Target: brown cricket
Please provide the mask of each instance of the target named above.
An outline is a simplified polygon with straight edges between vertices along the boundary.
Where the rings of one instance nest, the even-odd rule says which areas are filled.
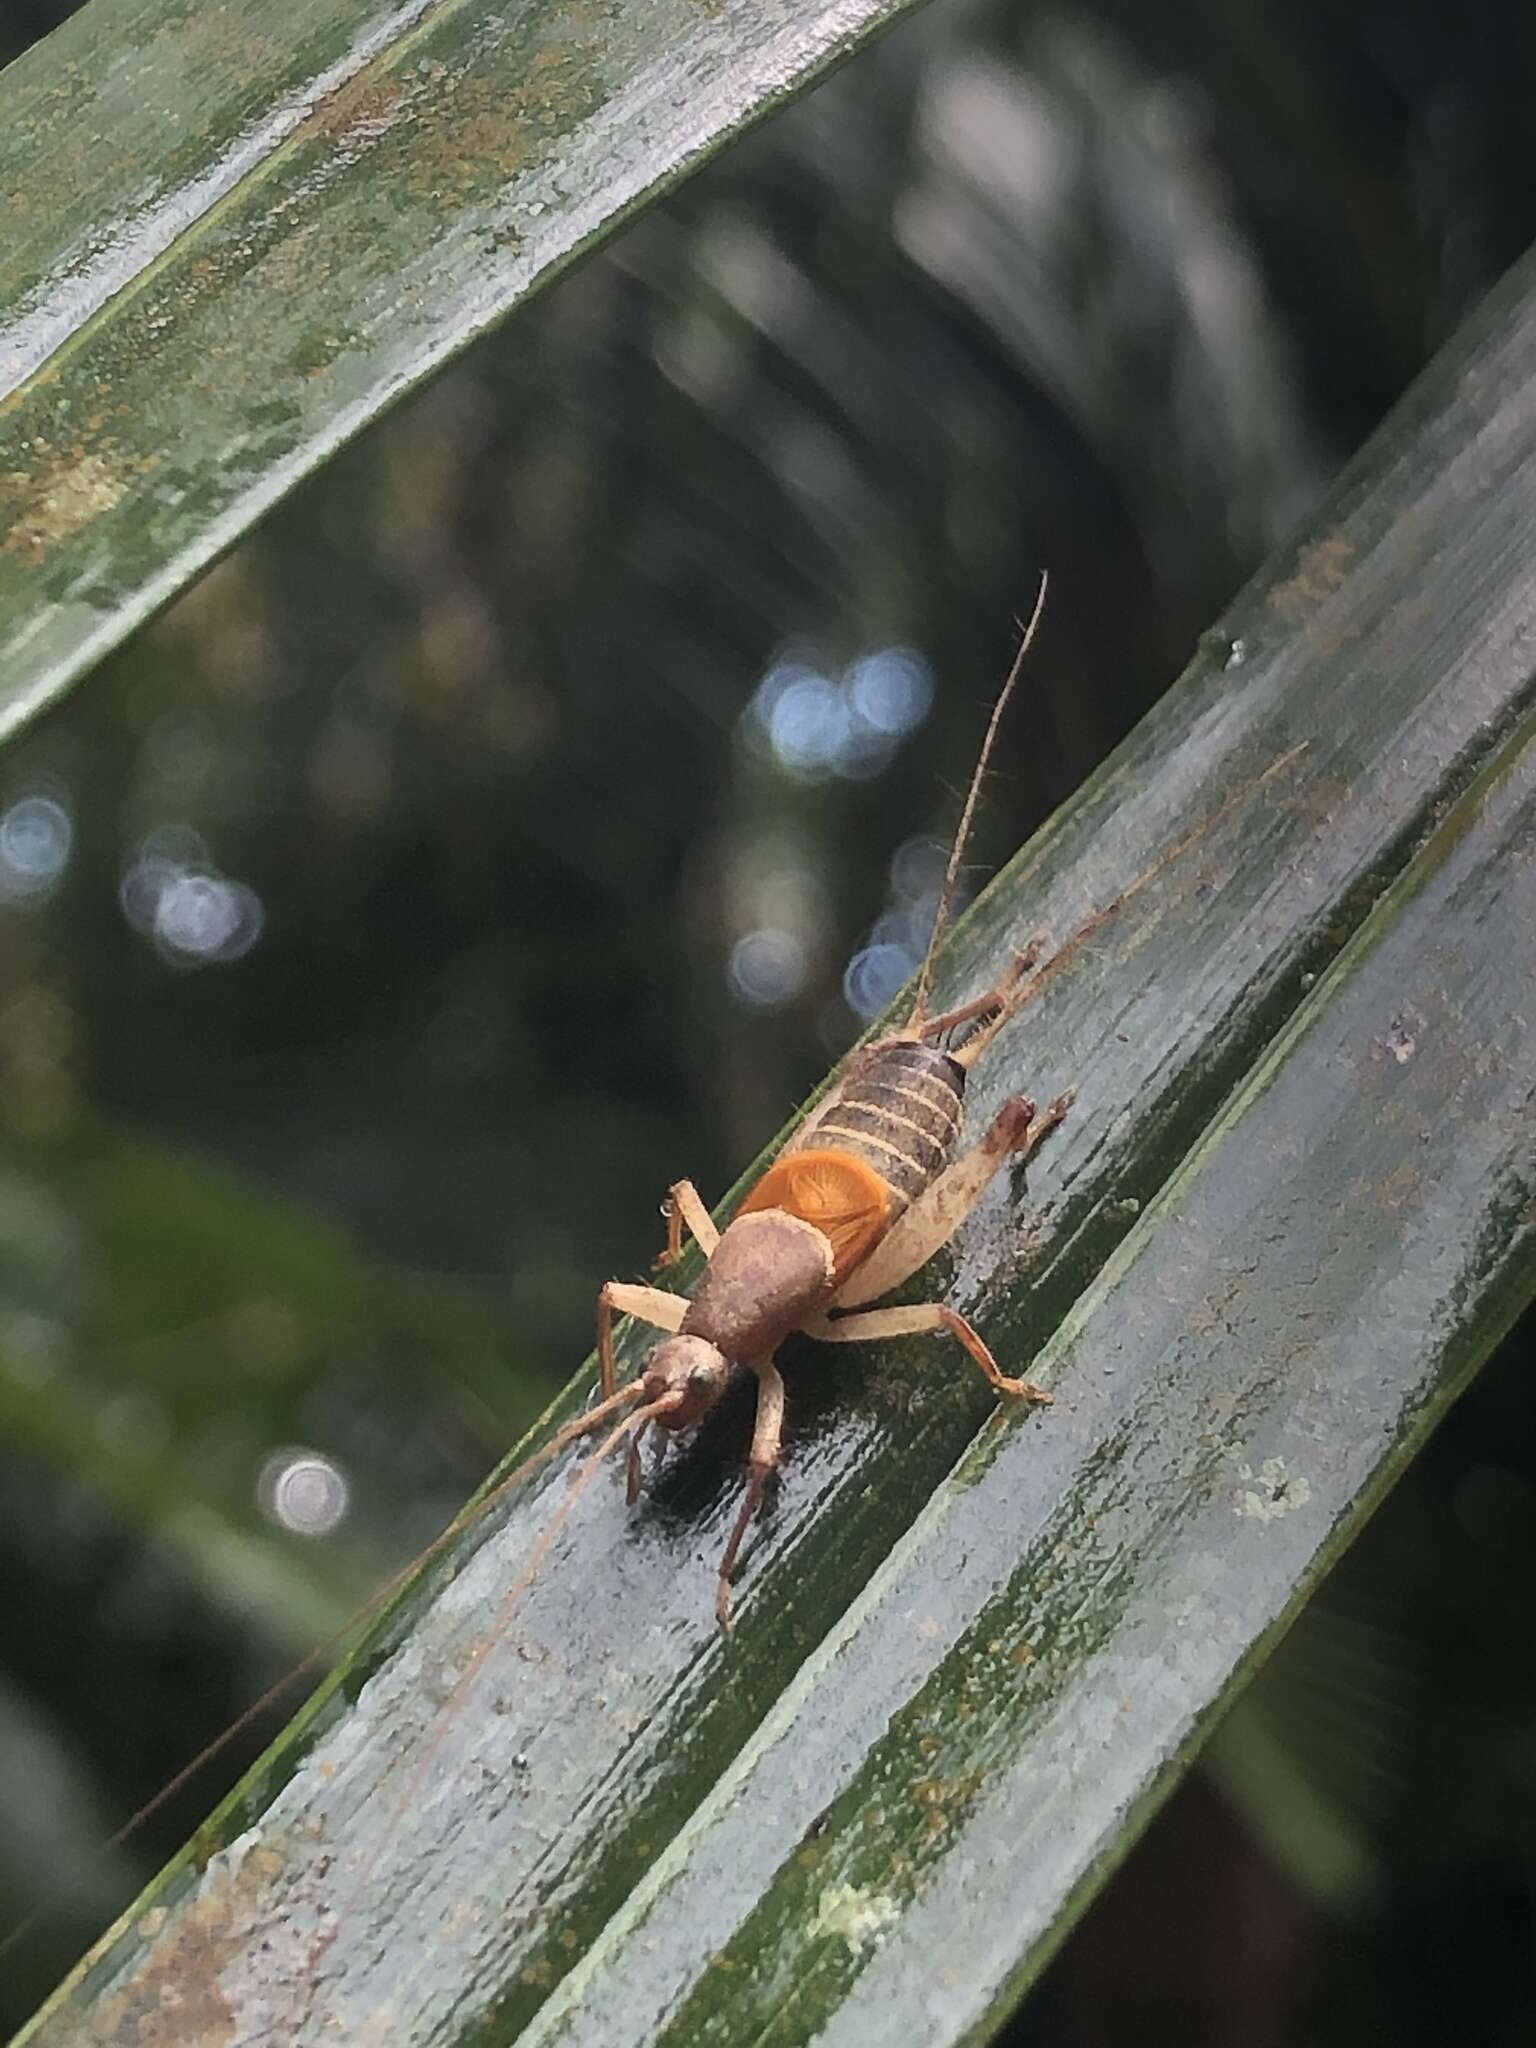
[[[981,1334],[946,1303],[869,1307],[915,1274],[948,1242],[1005,1162],[1024,1159],[1067,1113],[1072,1093],[1059,1094],[1040,1114],[1026,1095],[1008,1097],[976,1142],[958,1150],[967,1074],[999,1033],[1098,929],[1211,829],[1304,751],[1304,741],[1240,787],[1048,954],[1038,938],[1017,952],[999,983],[957,1007],[931,1015],[929,995],[934,960],[950,914],[969,832],[999,726],[1041,616],[1047,583],[1043,574],[1036,603],[989,722],[959,821],[928,945],[905,1022],[858,1050],[841,1080],[790,1137],[720,1231],[691,1181],[675,1182],[666,1201],[667,1242],[658,1264],[675,1263],[687,1232],[705,1252],[706,1265],[691,1298],[653,1286],[611,1279],[598,1295],[597,1330],[603,1397],[467,1507],[335,1637],[322,1644],[258,1700],[119,1829],[109,1847],[128,1839],[206,1763],[533,1470],[582,1437],[613,1425],[578,1467],[559,1509],[539,1538],[439,1718],[470,1685],[580,1497],[617,1446],[627,1442],[630,1499],[639,1492],[639,1439],[651,1424],[673,1433],[700,1421],[740,1371],[754,1373],[759,1386],[745,1497],[719,1566],[715,1610],[722,1630],[731,1626],[731,1573],[780,1454],[786,1396],[774,1353],[793,1332],[838,1344],[940,1331],[956,1339],[1001,1396],[1028,1404],[1050,1402],[1047,1391],[1001,1370]],[[624,1314],[665,1331],[632,1381],[617,1385],[613,1325]],[[35,1912],[0,1939],[2,1954],[32,1926]]]
[[[650,1423],[675,1432],[701,1419],[743,1366],[755,1372],[760,1383],[747,1494],[720,1567],[715,1608],[722,1628],[730,1624],[730,1572],[779,1454],[785,1399],[773,1352],[794,1329],[834,1342],[942,1328],[957,1334],[1001,1393],[1046,1402],[1044,1390],[1002,1374],[981,1338],[959,1313],[943,1305],[880,1310],[836,1319],[834,1313],[889,1291],[929,1259],[953,1232],[1004,1159],[1028,1150],[1066,1110],[1063,1096],[1039,1120],[1026,1097],[1011,1098],[978,1144],[951,1165],[968,1068],[995,1032],[1056,961],[1024,981],[1040,949],[1025,949],[1000,987],[944,1016],[927,1016],[927,989],[995,734],[1040,616],[1046,585],[1043,575],[1036,606],[990,721],[955,839],[912,1013],[901,1030],[862,1049],[843,1080],[799,1129],[720,1233],[690,1180],[678,1181],[668,1194],[668,1242],[658,1265],[678,1259],[685,1229],[702,1245],[708,1264],[692,1299],[655,1287],[614,1280],[602,1286],[597,1315],[603,1397],[470,1504],[333,1637],[319,1645],[188,1763],[109,1839],[109,1850],[129,1839],[200,1770],[536,1468],[623,1415],[578,1468],[558,1510],[541,1534],[439,1717],[444,1729],[583,1493],[615,1447],[628,1439],[630,1499],[639,1492],[639,1438]],[[627,1313],[669,1332],[631,1382],[617,1386],[612,1322]],[[25,1934],[37,1915],[29,1914],[0,1939],[0,1957]],[[935,1041],[962,1029],[970,1036],[947,1052]]]
[[[731,1626],[731,1577],[744,1538],[780,1457],[786,1395],[774,1354],[793,1332],[836,1344],[942,1331],[957,1340],[1001,1396],[1027,1404],[1051,1401],[1042,1387],[1002,1372],[982,1336],[960,1312],[943,1302],[869,1308],[908,1280],[948,1242],[1005,1162],[1023,1160],[1067,1114],[1072,1092],[1057,1096],[1041,1113],[1025,1094],[1008,1098],[973,1144],[958,1150],[967,1074],[996,1036],[1093,933],[1223,816],[1295,757],[1294,748],[1178,841],[1047,957],[1040,939],[1019,951],[999,983],[958,1007],[930,1014],[932,964],[951,909],[971,824],[999,725],[1040,618],[1047,583],[1043,575],[1036,604],[993,710],[959,822],[929,942],[905,1023],[862,1048],[831,1093],[792,1135],[720,1231],[689,1179],[669,1189],[664,1266],[679,1258],[686,1231],[701,1247],[707,1262],[691,1298],[656,1286],[610,1280],[598,1296],[597,1332],[603,1399],[548,1444],[542,1456],[624,1414],[600,1447],[583,1463],[559,1521],[611,1450],[627,1439],[630,1499],[639,1492],[639,1440],[650,1424],[674,1433],[699,1422],[741,1370],[753,1373],[759,1386],[745,1497],[719,1566],[715,1610],[722,1630]],[[668,1333],[626,1385],[617,1385],[613,1325],[619,1315],[633,1316]]]

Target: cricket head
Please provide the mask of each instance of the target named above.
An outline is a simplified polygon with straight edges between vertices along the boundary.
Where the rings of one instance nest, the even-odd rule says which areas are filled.
[[[655,1417],[659,1426],[676,1430],[697,1421],[716,1402],[731,1376],[732,1366],[716,1346],[696,1335],[676,1335],[663,1340],[649,1353],[640,1377],[646,1404],[666,1403],[666,1409]]]

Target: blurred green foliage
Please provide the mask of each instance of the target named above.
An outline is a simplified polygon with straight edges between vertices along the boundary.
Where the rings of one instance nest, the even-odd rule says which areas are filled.
[[[1001,855],[1073,785],[1177,669],[1194,636],[1533,230],[1525,135],[1536,54],[1515,6],[1059,8],[939,1],[669,199],[349,453],[6,756],[0,813],[42,798],[68,820],[68,861],[0,906],[0,1532],[0,1911],[72,1882],[62,1913],[5,1967],[0,2019],[17,2021],[121,1897],[212,1802],[211,1785],[174,1804],[141,1845],[101,1862],[95,1844],[340,1611],[429,1535],[583,1353],[596,1281],[649,1262],[663,1187],[684,1170],[713,1195],[856,1029],[843,974],[903,906],[898,851],[941,833],[1039,562],[1051,565],[1054,601],[995,787],[980,858]],[[1021,2041],[1524,2041],[1532,2019],[1534,1689],[1519,1605],[1536,1551],[1536,1430],[1515,1339],[1228,1729],[1213,1777],[1154,1835],[1017,2024]],[[750,706],[776,663],[835,685],[863,655],[915,647],[939,678],[927,722],[852,771],[788,755]],[[257,1502],[262,1468],[288,1446],[313,1446],[347,1476],[353,1511],[323,1540],[274,1527]],[[174,942],[165,878],[240,885],[247,924],[222,959]],[[732,992],[732,948],[761,929],[793,938],[804,975],[771,1007]],[[1241,1981],[1200,1901],[1217,1873],[1272,1937]],[[1185,1886],[1159,1948],[1117,1936],[1116,1904]],[[6,0],[0,52],[49,26],[48,10]],[[1448,1945],[1460,1959],[1449,2004],[1430,1995]],[[1306,1804],[1306,1841],[1265,1827]]]

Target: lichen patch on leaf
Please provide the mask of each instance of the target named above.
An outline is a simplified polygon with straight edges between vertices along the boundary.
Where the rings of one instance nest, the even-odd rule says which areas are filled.
[[[1291,1475],[1285,1460],[1279,1456],[1264,1459],[1256,1472],[1247,1462],[1238,1467],[1238,1480],[1252,1482],[1237,1494],[1236,1511],[1242,1517],[1267,1522],[1277,1520],[1307,1505],[1310,1499],[1310,1484],[1305,1475]]]
[[[842,1940],[853,1955],[862,1954],[867,1947],[878,1944],[886,1931],[900,1916],[899,1902],[889,1894],[863,1891],[853,1885],[842,1883],[827,1888],[821,1893],[811,1931],[812,1937],[833,1936]]]

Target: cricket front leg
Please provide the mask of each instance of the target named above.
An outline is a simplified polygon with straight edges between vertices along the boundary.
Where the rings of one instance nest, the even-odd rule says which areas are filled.
[[[600,1291],[597,1302],[597,1346],[602,1378],[602,1395],[605,1400],[613,1395],[617,1385],[613,1338],[614,1315],[631,1315],[671,1334],[678,1332],[690,1304],[686,1296],[650,1286],[611,1280]]]
[[[707,1259],[712,1254],[721,1236],[707,1208],[690,1180],[684,1179],[672,1185],[661,1209],[667,1223],[667,1245],[655,1262],[656,1269],[664,1269],[676,1263],[682,1254],[684,1229],[699,1243]]]
[[[608,1281],[600,1291],[597,1308],[597,1345],[601,1372],[602,1398],[606,1401],[616,1392],[616,1370],[613,1339],[614,1314],[632,1315],[670,1333],[677,1333],[689,1306],[688,1297],[641,1284]],[[641,1476],[640,1447],[643,1428],[629,1442],[626,1461],[626,1495],[631,1505],[639,1495]]]
[[[761,1504],[767,1481],[780,1458],[785,1399],[783,1380],[770,1359],[756,1366],[759,1388],[750,1457],[749,1475],[746,1495],[719,1568],[716,1602],[717,1621],[723,1633],[731,1628],[731,1576],[742,1541]]]
[[[987,1345],[971,1324],[955,1310],[943,1304],[924,1304],[863,1311],[834,1320],[828,1317],[815,1318],[803,1327],[816,1341],[833,1342],[875,1341],[905,1335],[941,1331],[956,1337],[998,1393],[1035,1404],[1051,1404],[1051,1393],[1031,1381],[1003,1374]]]
[[[1006,1159],[1026,1157],[1064,1119],[1073,1097],[1070,1090],[1056,1098],[1038,1117],[1030,1097],[1014,1095],[1004,1104],[978,1142],[944,1171],[912,1205],[866,1260],[857,1267],[832,1305],[841,1308],[854,1308],[894,1291],[931,1259],[954,1234]]]

